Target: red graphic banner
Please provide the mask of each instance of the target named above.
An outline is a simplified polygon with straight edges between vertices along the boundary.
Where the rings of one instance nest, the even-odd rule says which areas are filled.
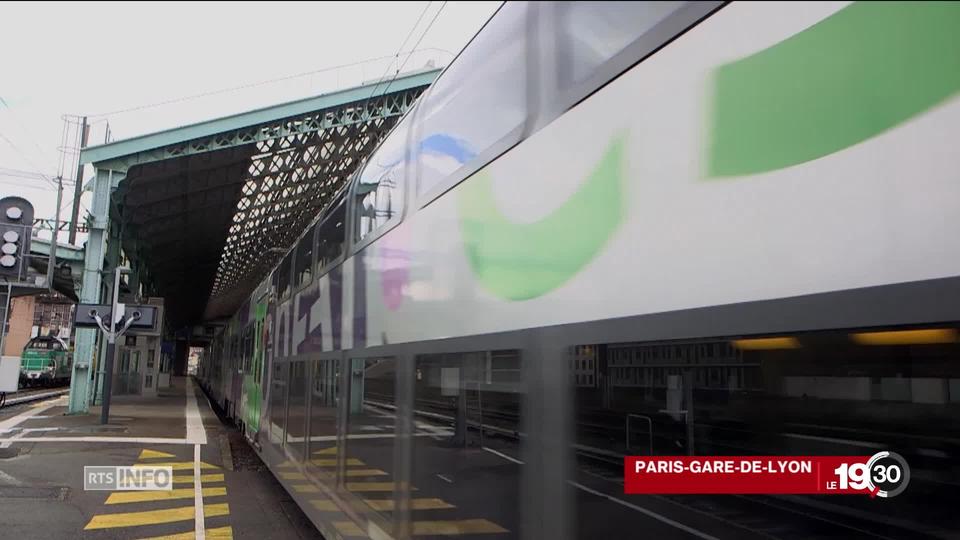
[[[881,487],[891,489],[908,481],[909,471],[903,471],[906,465],[891,461],[889,466],[879,460],[888,454],[871,456],[662,456],[657,457],[635,456],[625,457],[625,493],[630,494],[865,494],[884,497],[894,495],[903,490],[881,491]]]

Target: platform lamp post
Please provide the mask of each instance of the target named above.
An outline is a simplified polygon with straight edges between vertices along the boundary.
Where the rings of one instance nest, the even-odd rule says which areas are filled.
[[[114,271],[114,282],[112,294],[111,310],[109,316],[109,323],[105,325],[101,316],[96,310],[91,310],[90,314],[95,320],[107,339],[108,343],[106,351],[104,370],[103,393],[100,424],[107,424],[109,420],[109,411],[111,399],[113,366],[117,339],[124,334],[133,322],[140,318],[140,313],[136,310],[124,322],[125,306],[119,302],[119,288],[121,275],[130,272],[131,268],[117,267]],[[117,331],[117,327],[122,322],[122,327]]]

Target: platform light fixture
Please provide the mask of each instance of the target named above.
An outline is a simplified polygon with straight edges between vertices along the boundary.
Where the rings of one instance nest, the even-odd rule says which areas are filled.
[[[947,343],[957,343],[959,335],[957,329],[949,328],[941,328],[937,329],[922,329],[850,333],[851,338],[856,344],[872,346],[942,344]]]
[[[800,348],[801,344],[797,338],[788,336],[781,337],[750,338],[733,340],[730,342],[734,347],[740,350],[764,350],[795,349]]]

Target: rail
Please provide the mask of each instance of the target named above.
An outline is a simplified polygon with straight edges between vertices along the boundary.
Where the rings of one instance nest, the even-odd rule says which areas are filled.
[[[8,393],[0,393],[0,408],[7,406],[7,407],[29,402],[45,399],[53,397],[58,397],[70,392],[68,388],[63,390],[58,390],[42,393],[32,393],[25,395],[14,397],[8,397]],[[19,393],[12,393],[15,395]]]
[[[626,448],[629,453],[630,447],[630,419],[633,418],[646,420],[648,424],[649,446],[649,455],[653,455],[653,430],[652,419],[648,416],[636,414],[627,414],[626,419]]]

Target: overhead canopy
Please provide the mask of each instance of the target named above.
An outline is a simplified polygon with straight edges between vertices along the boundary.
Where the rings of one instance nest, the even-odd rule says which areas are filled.
[[[360,87],[83,150],[82,160],[102,170],[115,171],[117,180],[110,206],[110,220],[122,239],[121,244],[149,295],[165,297],[167,320],[173,329],[231,315],[300,233],[432,81],[440,71],[432,70]]]

